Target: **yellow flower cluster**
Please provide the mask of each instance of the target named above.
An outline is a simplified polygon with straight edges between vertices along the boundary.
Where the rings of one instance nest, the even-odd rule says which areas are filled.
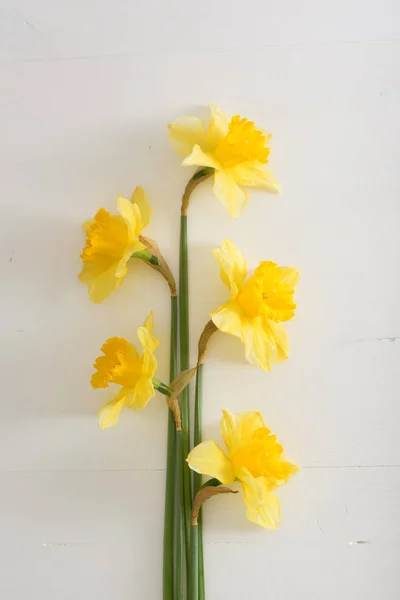
[[[231,240],[227,239],[213,253],[220,266],[221,279],[229,290],[229,299],[211,313],[211,327],[239,338],[243,343],[247,361],[268,372],[274,365],[287,359],[289,354],[288,336],[282,323],[294,318],[296,307],[294,296],[300,270],[293,267],[283,267],[271,261],[262,261],[253,273],[248,274],[245,258]],[[248,203],[248,192],[242,188],[257,187],[279,193],[279,185],[266,166],[270,153],[271,134],[258,127],[251,121],[238,115],[229,117],[215,105],[210,105],[211,116],[208,125],[197,117],[182,117],[169,125],[169,136],[173,146],[184,158],[182,165],[200,167],[188,184],[190,190],[202,179],[212,175],[214,179],[214,193],[232,217],[238,217]],[[278,527],[281,519],[279,499],[274,492],[298,472],[298,467],[285,458],[283,448],[265,424],[260,412],[248,411],[235,415],[224,409],[220,427],[226,451],[213,441],[203,441],[191,450],[186,459],[190,469],[200,474],[207,475],[227,486],[237,480],[242,487],[248,520],[269,530]],[[172,296],[176,293],[173,277],[156,244],[142,236],[143,229],[150,223],[152,211],[144,190],[138,186],[129,200],[118,195],[116,216],[102,207],[92,219],[84,224],[86,243],[81,255],[83,266],[78,278],[88,286],[89,296],[94,303],[100,303],[121,286],[128,271],[128,262],[132,257],[143,259],[163,273],[169,283]],[[176,397],[196,370],[185,371],[168,387],[156,379],[157,361],[154,353],[159,343],[153,332],[153,315],[152,311],[137,332],[142,348],[141,355],[134,345],[122,337],[112,337],[102,345],[102,355],[95,360],[91,384],[93,388],[108,388],[111,383],[121,387],[116,396],[99,410],[99,428],[105,429],[116,425],[123,407],[141,411],[158,390],[171,398],[170,406],[179,412]]]
[[[211,116],[208,128],[201,119],[194,117],[182,117],[169,125],[169,135],[173,146],[184,158],[183,165],[207,167],[215,170],[214,183],[214,193],[232,217],[238,217],[245,207],[248,201],[248,193],[240,187],[258,187],[274,192],[280,192],[279,184],[265,166],[268,161],[270,150],[269,145],[272,135],[256,127],[254,123],[238,115],[230,118],[220,109],[214,105],[210,105]]]
[[[96,213],[95,217],[84,224],[86,235],[86,245],[82,252],[81,256],[83,267],[79,277],[81,281],[89,285],[89,298],[96,303],[100,303],[105,299],[122,284],[128,271],[127,262],[134,254],[145,249],[146,245],[139,240],[140,235],[151,219],[151,209],[143,188],[137,187],[133,193],[130,201],[123,197],[119,196],[117,202],[118,215],[111,215],[106,209],[102,208]]]
[[[143,409],[155,394],[153,378],[157,369],[157,362],[154,352],[160,342],[153,334],[153,313],[150,313],[143,326],[138,329],[137,334],[144,353],[140,356],[135,346],[123,338],[115,337],[108,339],[101,348],[103,355],[97,358],[93,366],[96,370],[91,379],[91,384],[94,389],[109,387],[109,382],[122,386],[118,394],[99,411],[99,427],[103,429],[117,425],[120,412],[124,406],[139,411]]]
[[[225,240],[221,248],[213,251],[214,255],[220,264],[221,278],[230,290],[230,299],[210,315],[217,329],[238,337],[244,343],[246,358],[252,364],[260,366],[264,371],[270,371],[273,364],[280,362],[288,358],[289,347],[287,335],[281,323],[294,317],[296,305],[293,300],[295,288],[299,277],[298,269],[291,267],[280,267],[272,261],[261,262],[255,272],[246,282],[247,269],[245,258],[230,240]]]
[[[265,425],[262,415],[258,412],[251,411],[241,413],[236,416],[227,410],[223,410],[223,417],[221,421],[221,430],[227,453],[214,441],[206,441],[201,443],[190,452],[187,461],[192,470],[216,478],[226,485],[231,484],[237,479],[242,486],[247,510],[247,517],[251,522],[269,529],[275,529],[279,526],[281,518],[279,499],[272,492],[289,481],[291,477],[297,473],[298,467],[285,459],[283,452],[283,447],[278,443],[276,438]]]

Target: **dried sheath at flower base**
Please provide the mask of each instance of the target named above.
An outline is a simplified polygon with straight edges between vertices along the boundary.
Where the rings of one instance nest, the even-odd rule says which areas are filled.
[[[199,513],[202,506],[206,501],[215,496],[220,494],[224,494],[231,493],[236,494],[239,492],[222,485],[216,486],[218,487],[210,486],[202,487],[194,499],[192,507],[192,520],[191,522],[192,526],[198,526],[198,521]]]

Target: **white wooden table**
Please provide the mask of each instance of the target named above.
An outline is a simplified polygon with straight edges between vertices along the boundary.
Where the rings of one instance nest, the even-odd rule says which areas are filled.
[[[399,600],[400,472],[399,390],[400,352],[399,202],[400,6],[396,0],[246,0],[167,0],[68,0],[0,0],[0,119],[1,127],[0,232],[1,298],[0,546],[0,596],[2,600],[160,600],[166,408],[158,396],[141,415],[125,410],[118,428],[103,433],[97,429],[96,411],[110,394],[90,390],[91,365],[104,339],[115,334],[131,338],[151,307],[155,310],[161,375],[168,378],[168,295],[158,275],[139,265],[116,294],[100,306],[92,305],[77,278],[83,236],[79,225],[101,206],[113,210],[117,193],[128,195],[138,183],[146,188],[155,212],[147,234],[156,239],[177,272],[179,198],[189,174],[167,142],[166,123],[183,114],[206,115],[205,105],[215,101],[229,113],[249,116],[275,133],[270,166],[282,184],[282,198],[255,192],[241,220],[231,221],[206,184],[195,195],[190,213],[192,350],[209,312],[226,298],[211,250],[229,236],[243,251],[253,267],[263,258],[301,267],[297,318],[289,324],[293,357],[268,375],[245,363],[241,343],[221,335],[213,339],[205,374],[205,436],[218,438],[220,408],[261,410],[291,457],[303,467],[300,474],[280,492],[284,520],[278,532],[263,531],[247,522],[241,497],[221,497],[210,502],[204,517],[208,600]]]

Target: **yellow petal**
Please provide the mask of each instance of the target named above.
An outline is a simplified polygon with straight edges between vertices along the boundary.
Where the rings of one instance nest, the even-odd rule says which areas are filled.
[[[95,221],[92,217],[91,219],[87,219],[84,223],[83,221],[82,227],[85,233],[86,233],[90,230],[91,226]]]
[[[232,293],[231,296],[235,297],[237,293],[241,288],[247,273],[246,261],[243,255],[231,240],[226,239],[220,248],[215,249],[212,251],[214,256],[220,264],[220,276],[223,282],[230,288]]]
[[[265,426],[265,424],[261,413],[254,411],[247,411],[235,415],[228,410],[223,410],[223,417],[220,424],[223,438],[230,455],[232,456],[245,447],[249,445],[252,441],[254,431]]]
[[[192,151],[195,144],[200,145],[204,150],[208,149],[208,138],[206,128],[204,123],[201,119],[194,117],[183,117],[174,121],[168,126],[169,134],[169,138],[174,149],[182,155],[187,157]]]
[[[259,128],[261,132],[264,136],[266,139],[266,145],[269,147],[271,147],[273,134],[264,128]]]
[[[265,371],[269,372],[276,361],[278,356],[278,351],[273,339],[263,327],[264,323],[261,317],[255,317],[254,319],[250,319],[243,322],[242,330],[243,334],[243,340],[245,347],[245,353],[247,361],[252,364],[260,367]]]
[[[96,388],[101,387],[108,387],[109,382],[116,383],[127,389],[133,390],[138,380],[143,374],[143,359],[139,356],[136,348],[123,338],[114,337],[107,340],[103,345],[101,349],[104,355],[97,358],[94,364],[96,371],[92,376],[91,385]]]
[[[123,338],[117,337],[113,337],[106,340],[101,349],[102,354],[97,358],[93,366],[96,370],[91,379],[91,384],[93,388],[104,388],[108,387],[110,382],[115,383],[127,388],[131,387],[138,378],[141,371],[141,360],[135,347]]]
[[[134,231],[137,221],[138,208],[133,209],[128,200],[119,197],[118,206],[122,217],[111,215],[104,209],[99,210],[94,219],[87,221],[85,225],[86,231],[86,245],[81,255],[83,267],[78,279],[89,285],[89,298],[96,303],[101,302],[120,286],[127,273],[127,262],[133,253],[145,248],[144,244],[138,241]]]
[[[145,321],[143,326],[138,329],[138,336],[143,348],[148,350],[150,352],[154,352],[160,343],[159,339],[155,337],[154,332],[154,315],[152,310]]]
[[[282,284],[289,286],[293,288],[297,285],[300,276],[300,272],[298,268],[290,267],[280,267],[281,281]]]
[[[137,205],[140,211],[140,228],[139,235],[143,229],[147,226],[150,221],[152,213],[152,210],[146,194],[142,187],[138,186],[134,191],[131,197],[131,203]]]
[[[142,373],[151,378],[156,372],[158,364],[157,365],[157,360],[153,353],[159,344],[159,340],[153,335],[153,313],[152,310],[145,321],[143,326],[138,329],[137,333],[143,349],[142,368]]]
[[[212,441],[206,441],[201,443],[191,451],[186,459],[190,468],[196,472],[216,478],[222,483],[226,485],[231,483],[234,481],[235,477],[231,463],[226,455],[219,445]]]
[[[117,207],[128,228],[130,237],[132,241],[139,236],[140,232],[140,209],[136,204],[132,204],[129,200],[118,195]],[[137,242],[138,246],[137,250],[133,250],[137,251],[141,249],[145,249],[145,245]]]
[[[215,174],[214,193],[217,198],[224,206],[232,218],[238,218],[248,203],[248,195],[246,191],[241,189],[230,172],[220,170],[216,170]]]
[[[142,410],[147,404],[150,399],[154,397],[155,392],[151,377],[141,377],[137,383],[135,387],[133,396],[129,398],[126,405],[138,411]]]
[[[216,159],[209,153],[204,152],[199,145],[195,145],[190,155],[185,158],[182,163],[183,166],[193,166],[210,167],[215,169],[219,169],[220,165]]]
[[[236,115],[229,121],[228,133],[217,145],[214,150],[215,155],[225,169],[230,169],[242,163],[257,162],[265,163],[267,162],[270,151],[266,144],[267,141],[261,130],[255,126],[254,122],[250,121],[246,118],[242,118],[240,115]]]
[[[299,472],[300,468],[298,465],[289,461],[284,457],[280,457],[278,468],[280,470],[273,473],[271,477],[266,477],[266,479],[269,491],[272,491],[285,484],[289,482],[292,478],[295,475]]]
[[[131,257],[133,253],[132,250],[132,246],[130,246],[124,253],[117,265],[115,272],[115,277],[120,278],[121,278],[125,277],[128,271],[127,263],[128,261]]]
[[[98,421],[99,427],[103,430],[107,428],[116,426],[118,423],[119,414],[125,403],[126,397],[128,393],[127,388],[122,388],[120,392],[115,396],[115,398],[105,405],[99,410],[98,417]]]
[[[242,475],[241,481],[247,510],[246,513],[248,520],[262,527],[269,529],[275,529],[280,525],[281,519],[280,504],[277,496],[269,492],[267,483],[264,477],[253,478],[250,473]]]
[[[264,316],[276,322],[287,321],[293,318],[295,314],[296,305],[294,301],[295,285],[297,281],[299,274],[298,270],[291,267],[280,267],[275,263],[271,261],[262,261],[256,269],[253,277],[249,279],[246,285],[246,289],[241,296],[243,309],[250,315],[264,314]]]
[[[271,341],[276,346],[277,352],[275,362],[279,363],[289,358],[289,354],[290,348],[288,339],[288,335],[286,331],[281,323],[277,323],[268,319],[263,319],[263,326],[264,330]]]
[[[85,263],[78,279],[89,285],[89,296],[92,302],[96,303],[100,303],[106,299],[110,294],[120,287],[124,279],[121,270],[119,277],[116,277],[116,272],[119,266],[119,261],[114,261],[108,257],[99,257],[95,262]]]
[[[210,104],[209,107],[211,112],[211,116],[208,128],[208,137],[211,144],[215,145],[223,138],[228,134],[229,128],[229,122],[230,120],[226,113],[224,112],[214,104]]]
[[[210,314],[212,321],[220,331],[231,334],[242,340],[242,325],[239,312],[238,311],[238,306],[233,302],[227,302],[221,306],[215,311]]]
[[[264,188],[274,192],[280,192],[280,188],[279,184],[271,172],[267,170],[265,166],[261,162],[255,161],[246,162],[236,166],[231,169],[231,173],[239,185]]]
[[[158,366],[157,360],[154,354],[153,354],[147,350],[144,350],[143,357],[143,373],[148,375],[149,377],[153,377],[155,374],[157,370]]]
[[[96,255],[95,260],[91,260],[83,263],[83,267],[81,272],[77,277],[84,283],[90,283],[90,281],[96,277],[101,275],[106,272],[117,268],[119,260],[107,255]]]
[[[146,318],[143,325],[148,332],[153,335],[154,329],[154,314],[151,310],[149,314]],[[157,346],[159,342],[158,340],[154,340],[157,342],[155,347],[157,347]]]

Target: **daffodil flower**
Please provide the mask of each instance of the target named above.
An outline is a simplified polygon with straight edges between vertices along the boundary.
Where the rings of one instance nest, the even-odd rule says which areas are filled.
[[[119,196],[117,202],[118,215],[111,215],[106,209],[102,208],[97,212],[94,218],[83,225],[86,232],[86,245],[81,255],[83,267],[78,279],[89,285],[89,297],[95,303],[100,303],[121,285],[128,271],[127,262],[135,253],[138,258],[145,258],[146,246],[139,238],[143,229],[147,226],[151,217],[151,209],[144,191],[141,187],[137,187],[132,195],[131,200]]]
[[[143,409],[154,395],[156,389],[169,396],[169,388],[154,378],[157,368],[157,362],[154,352],[160,342],[153,334],[153,315],[152,311],[142,326],[136,331],[144,353],[140,356],[135,346],[123,338],[115,337],[108,339],[101,348],[103,355],[97,358],[93,366],[96,370],[91,379],[91,386],[96,389],[109,387],[109,383],[114,383],[123,387],[116,396],[99,410],[99,427],[103,429],[117,425],[120,412],[124,406],[139,411]]]
[[[230,288],[230,299],[210,315],[213,322],[219,330],[234,335],[244,342],[246,359],[252,364],[260,366],[264,371],[270,371],[274,363],[278,363],[288,358],[289,347],[287,334],[280,322],[289,320],[294,316],[296,305],[293,300],[295,288],[299,277],[299,269],[291,267],[279,267],[276,263],[269,261],[261,262],[251,277],[245,282],[247,272],[246,261],[242,254],[230,240],[225,240],[221,248],[212,251],[220,265],[222,281]]]
[[[231,217],[238,217],[245,207],[248,201],[248,193],[239,186],[264,188],[270,191],[280,192],[279,184],[265,166],[268,160],[270,150],[268,145],[272,135],[256,127],[254,123],[237,115],[230,118],[215,105],[210,105],[211,117],[208,128],[201,119],[194,117],[181,117],[169,125],[169,136],[173,146],[184,158],[183,165],[203,167],[214,171],[215,175],[214,184],[214,194],[227,210]]]
[[[243,488],[248,520],[265,528],[275,529],[279,526],[281,519],[280,503],[278,497],[272,492],[289,481],[299,470],[298,466],[285,459],[283,447],[278,443],[275,435],[266,427],[262,416],[259,412],[249,411],[235,415],[224,409],[221,424],[221,429],[224,442],[227,448],[227,453],[214,441],[205,441],[196,446],[189,454],[187,460],[190,468],[198,473],[218,479],[224,485],[232,484],[236,479],[240,482]]]

